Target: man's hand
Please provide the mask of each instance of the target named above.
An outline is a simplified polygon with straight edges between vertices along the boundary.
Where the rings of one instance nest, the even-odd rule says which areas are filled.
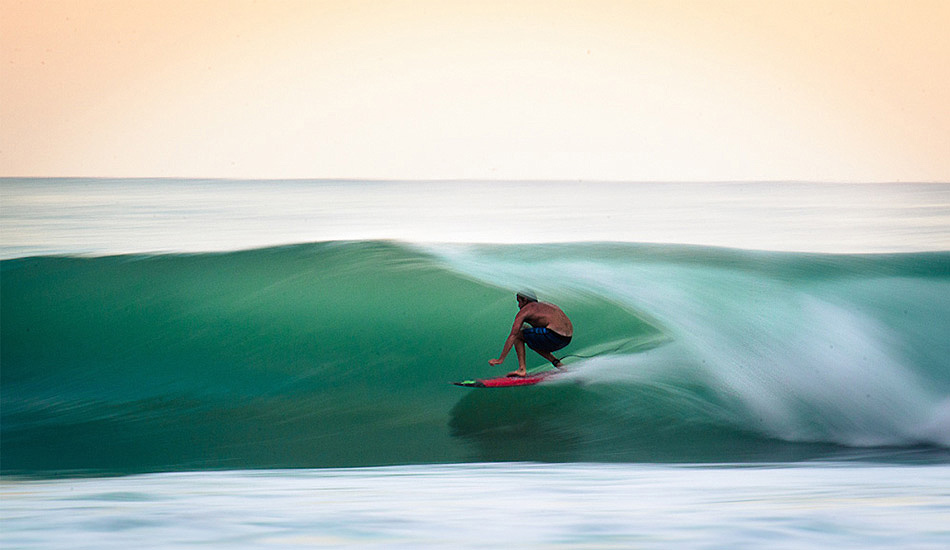
[[[496,366],[501,364],[505,361],[502,359],[492,359],[488,361],[491,366]]]

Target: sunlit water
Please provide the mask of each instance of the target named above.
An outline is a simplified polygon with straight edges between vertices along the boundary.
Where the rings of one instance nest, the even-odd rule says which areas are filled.
[[[950,184],[697,183],[483,182],[242,181],[177,180],[0,179],[1,258],[41,253],[95,253],[230,250],[311,241],[389,239],[417,242],[475,242],[520,243],[598,241],[680,243],[769,250],[824,252],[907,252],[950,249]]]
[[[540,549],[613,548],[857,548],[944,549],[950,542],[950,469],[942,466],[876,466],[834,463],[804,465],[702,466],[548,464],[396,466],[364,469],[151,474],[118,478],[4,482],[2,495],[3,547],[24,549],[231,548],[530,548]]]

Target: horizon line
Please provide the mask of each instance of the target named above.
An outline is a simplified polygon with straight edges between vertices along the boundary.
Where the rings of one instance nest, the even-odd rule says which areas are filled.
[[[18,180],[124,180],[238,182],[302,182],[325,183],[517,183],[531,184],[548,183],[560,184],[569,183],[623,184],[747,184],[756,183],[781,184],[950,184],[950,180],[819,180],[797,179],[753,179],[665,180],[655,179],[633,180],[567,178],[563,179],[522,178],[518,179],[466,178],[385,178],[333,177],[212,177],[180,176],[0,176],[0,181]]]

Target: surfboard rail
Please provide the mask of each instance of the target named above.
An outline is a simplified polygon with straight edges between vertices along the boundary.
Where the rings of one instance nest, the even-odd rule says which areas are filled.
[[[465,387],[486,388],[513,387],[535,385],[553,377],[563,372],[563,370],[548,370],[535,373],[531,373],[524,377],[512,376],[506,376],[483,379],[476,379],[453,382],[454,385]]]

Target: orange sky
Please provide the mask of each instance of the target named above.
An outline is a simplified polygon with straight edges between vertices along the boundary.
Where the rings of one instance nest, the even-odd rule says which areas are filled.
[[[51,2],[0,0],[0,176],[122,176],[496,179],[950,181],[950,5],[949,1],[763,1],[397,2],[90,1]]]

